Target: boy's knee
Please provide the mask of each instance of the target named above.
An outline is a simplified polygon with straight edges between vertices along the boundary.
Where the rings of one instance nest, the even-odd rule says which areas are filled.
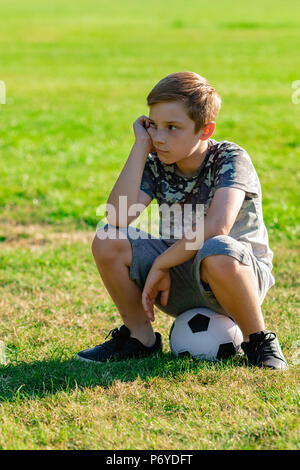
[[[97,231],[92,243],[91,248],[93,255],[96,261],[100,261],[111,260],[115,258],[120,256],[124,251],[129,251],[129,247],[130,243],[127,237],[121,232],[121,238],[116,231],[109,229],[105,231],[102,229]],[[126,256],[127,261],[128,256]]]
[[[93,240],[91,245],[91,249],[94,259],[96,260],[101,258],[102,248],[102,246],[99,239],[97,237],[97,235],[96,235]]]
[[[202,272],[205,276],[214,274],[215,275],[225,275],[225,273],[229,274],[233,274],[237,273],[240,267],[241,263],[235,258],[229,255],[223,254],[218,254],[216,255],[211,255],[204,258],[201,263],[202,267]]]
[[[207,282],[209,276],[224,276],[224,274],[231,275],[237,273],[241,264],[237,258],[228,254],[228,248],[232,242],[232,237],[225,235],[219,235],[210,238],[205,241],[201,249],[201,253],[203,257],[200,266],[200,275],[204,282]]]

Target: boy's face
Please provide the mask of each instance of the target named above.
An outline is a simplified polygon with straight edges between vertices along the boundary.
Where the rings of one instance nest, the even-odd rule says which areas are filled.
[[[183,104],[179,102],[171,101],[158,103],[150,106],[150,111],[149,116],[150,126],[147,130],[151,137],[159,159],[166,164],[172,164],[180,161],[192,156],[195,157],[201,153],[201,137],[203,133],[202,129],[194,134],[195,122],[189,118]]]

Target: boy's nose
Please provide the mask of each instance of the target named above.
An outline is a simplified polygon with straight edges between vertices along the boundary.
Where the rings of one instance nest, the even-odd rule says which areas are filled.
[[[161,133],[156,133],[152,138],[154,145],[164,144],[166,141],[166,140]]]

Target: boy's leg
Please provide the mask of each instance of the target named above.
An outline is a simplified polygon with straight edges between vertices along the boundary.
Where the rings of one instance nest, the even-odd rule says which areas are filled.
[[[223,308],[235,321],[240,327],[243,333],[245,342],[249,339],[250,334],[264,330],[265,326],[260,304],[256,278],[253,271],[252,267],[241,263],[236,259],[227,255],[212,255],[203,259],[200,266],[200,276],[203,281],[208,283],[217,300]]]
[[[151,323],[147,317],[142,305],[142,292],[138,285],[130,279],[129,274],[132,258],[132,250],[130,242],[127,238],[117,239],[112,239],[108,238],[104,240],[99,239],[96,234],[92,246],[92,251],[99,273],[106,288],[117,308],[125,324],[131,332],[131,336],[141,341],[144,345],[149,346],[154,345],[156,338]]]
[[[262,301],[260,297],[257,277],[247,255],[243,252],[243,248],[238,246],[236,242],[225,236],[219,236],[208,240],[206,248],[198,252],[199,256],[196,265],[200,262],[199,275],[201,284],[200,289],[205,289],[203,282],[208,284],[214,296],[224,312],[234,319],[241,329],[244,336],[244,341],[241,346],[247,357],[250,364],[261,367],[284,370],[289,368],[282,352],[275,333],[265,330],[264,321],[260,306]],[[227,254],[215,254],[223,250]]]

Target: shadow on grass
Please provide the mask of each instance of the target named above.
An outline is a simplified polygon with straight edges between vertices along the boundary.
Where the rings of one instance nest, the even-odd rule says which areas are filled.
[[[0,367],[0,401],[16,401],[30,399],[38,399],[61,391],[69,392],[77,389],[92,388],[98,386],[105,388],[111,387],[116,381],[131,382],[137,379],[143,382],[150,382],[154,377],[169,378],[175,378],[182,381],[187,374],[200,374],[202,384],[212,384],[218,381],[220,375],[215,372],[243,365],[243,358],[237,356],[220,362],[213,362],[201,361],[188,357],[177,358],[170,353],[159,353],[161,354],[147,358],[97,364],[83,362],[72,359],[67,360],[55,359],[47,361],[38,361],[30,363],[18,363]]]

